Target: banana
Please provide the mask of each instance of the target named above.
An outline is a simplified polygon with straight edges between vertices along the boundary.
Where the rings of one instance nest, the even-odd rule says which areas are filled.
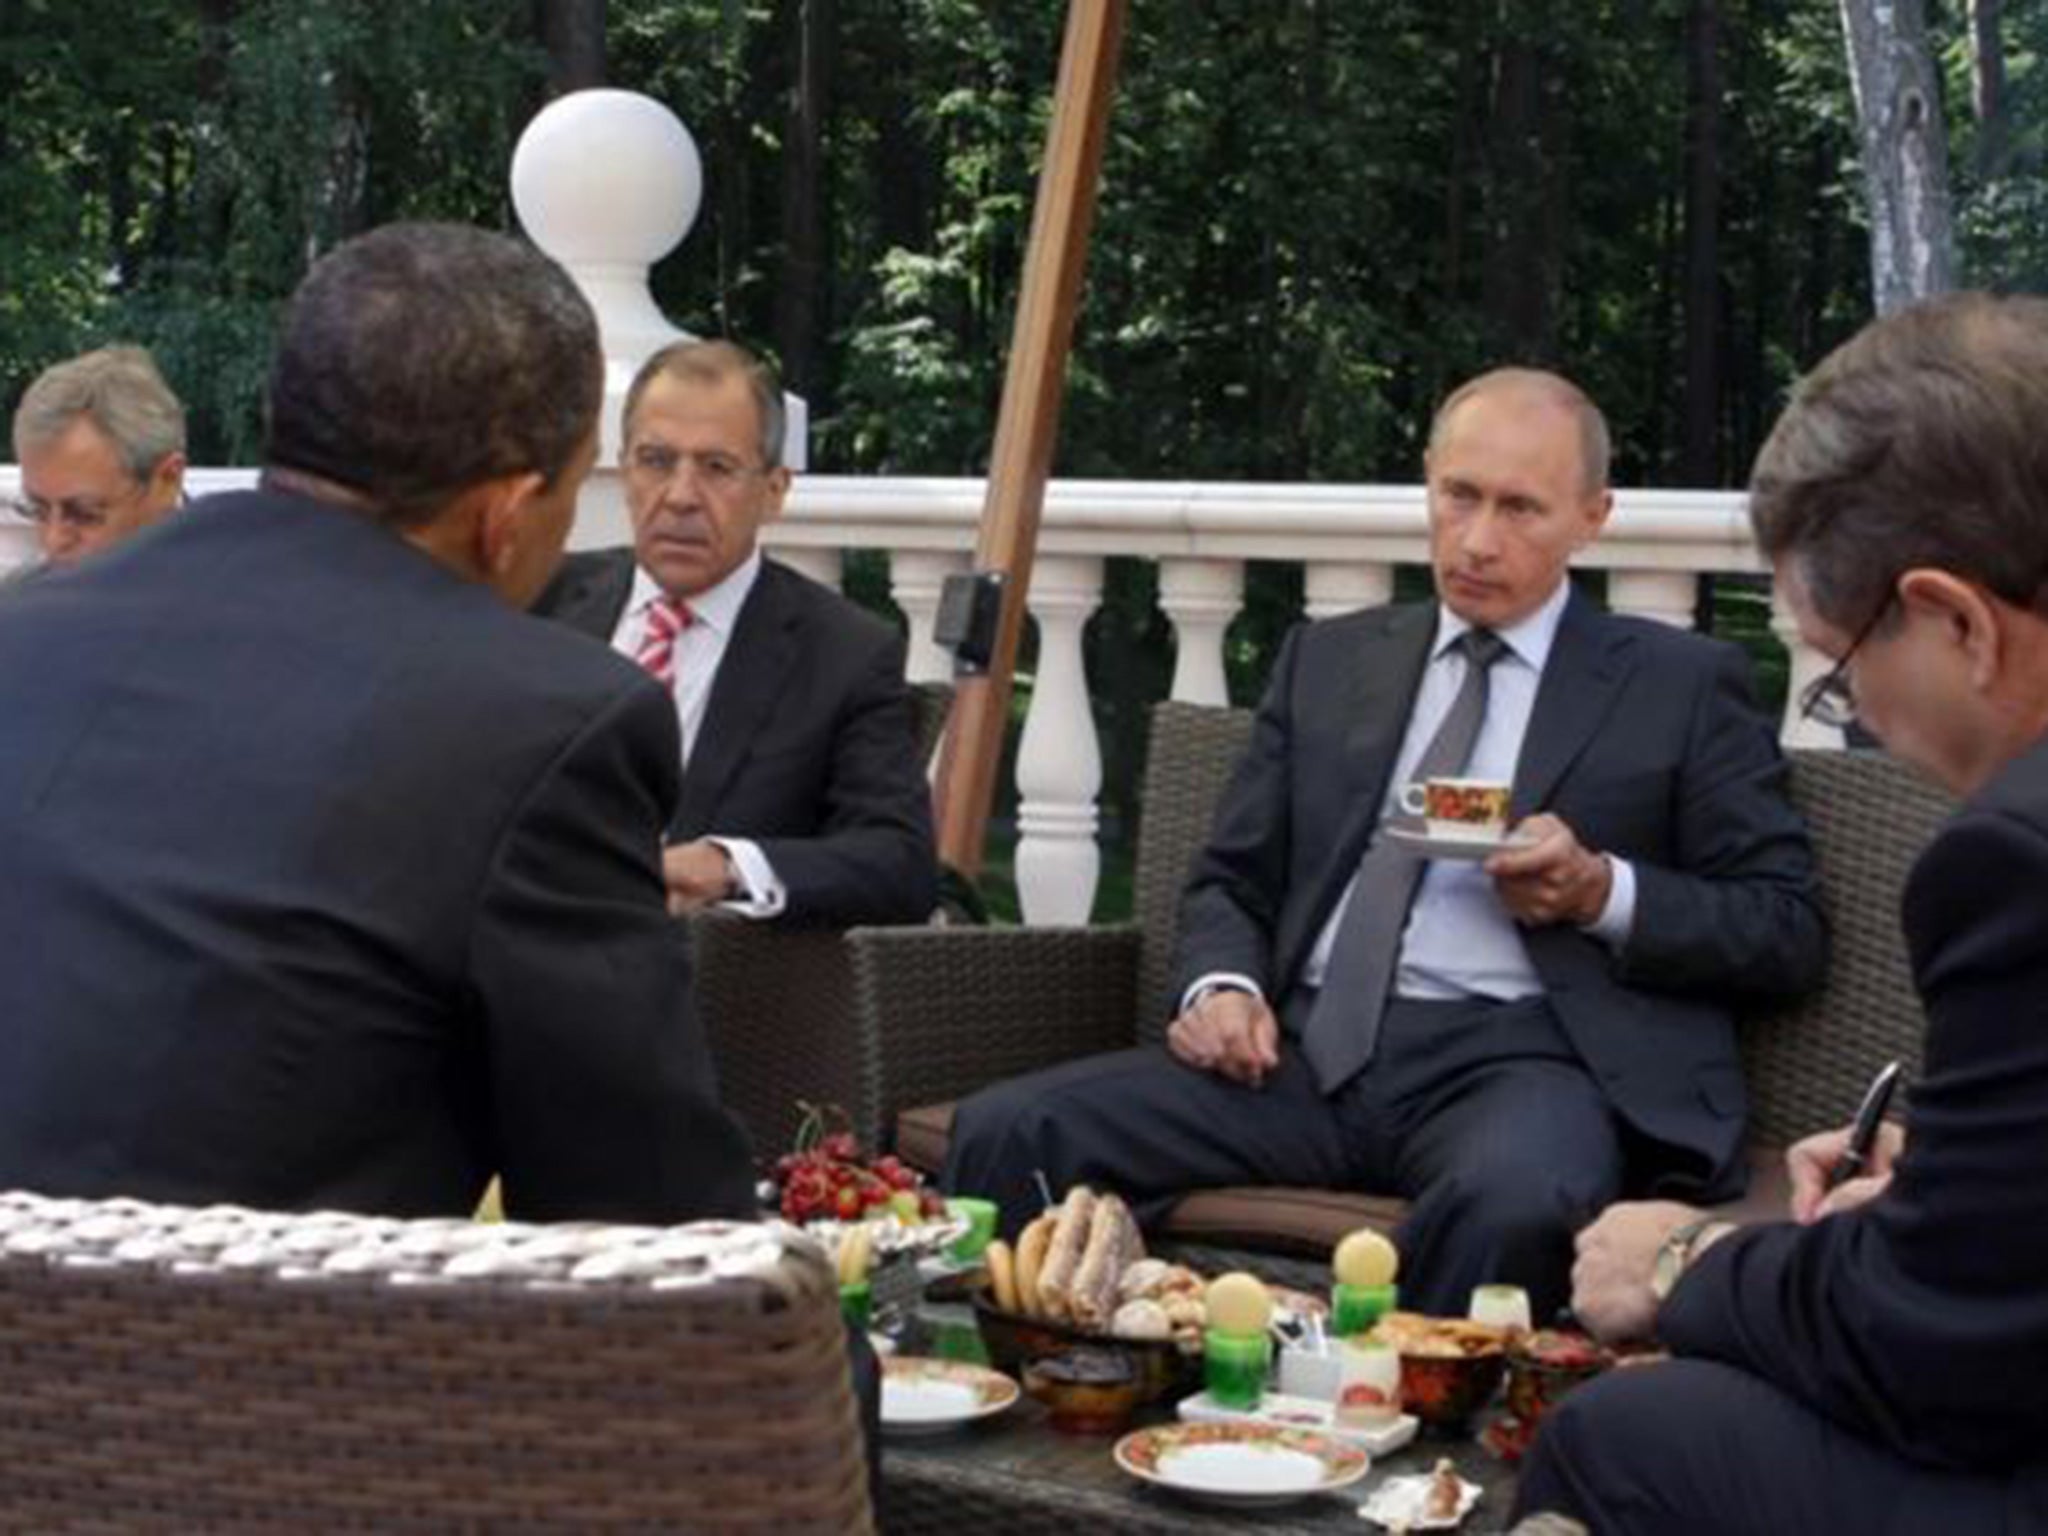
[[[836,1268],[838,1283],[842,1285],[857,1284],[867,1279],[873,1248],[873,1229],[865,1222],[850,1226],[843,1234],[838,1250]]]

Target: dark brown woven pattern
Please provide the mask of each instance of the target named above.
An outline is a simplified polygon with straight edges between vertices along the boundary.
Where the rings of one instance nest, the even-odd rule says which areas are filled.
[[[1917,1075],[1924,1019],[1912,986],[1899,923],[1899,898],[1910,865],[1954,806],[1953,798],[1882,753],[1807,750],[1792,753],[1794,797],[1811,829],[1821,874],[1823,900],[1830,924],[1831,959],[1824,987],[1799,1007],[1746,1022],[1743,1043],[1745,1076],[1751,1093],[1751,1137],[1780,1147],[1812,1131],[1845,1122],[1877,1067],[1897,1056]]]
[[[1144,938],[1137,984],[1138,1036],[1147,1041],[1162,1040],[1177,1001],[1169,996],[1178,932],[1179,903],[1193,860],[1209,839],[1217,803],[1251,735],[1252,712],[1168,702],[1155,706],[1139,813],[1139,846],[1134,878],[1134,918]]]
[[[806,1103],[839,1105],[865,1146],[878,1146],[887,1126],[880,1073],[880,1047],[871,1034],[872,1018],[856,1008],[851,958],[845,933],[829,929],[790,929],[720,912],[694,918],[696,1001],[719,1076],[720,1098],[752,1136],[757,1157],[766,1162],[791,1145]]]
[[[696,964],[696,1003],[718,1071],[723,1101],[750,1133],[758,1157],[766,1162],[791,1145],[807,1103],[836,1105],[845,1110],[865,1147],[884,1145],[895,1103],[885,1095],[872,1017],[855,1009],[852,965],[842,931],[825,929],[802,930],[714,911],[690,921]],[[913,684],[913,727],[919,760],[928,759],[939,740],[954,691],[949,682]]]
[[[816,1247],[776,1227],[542,1228],[169,1209],[130,1202],[48,1202],[0,1196],[0,1530],[31,1532],[251,1530],[684,1530],[696,1532],[871,1531],[866,1474],[833,1277]]]
[[[1132,1041],[1133,985],[1139,937],[1130,928],[870,929],[849,934],[861,1014],[872,1023],[880,1047],[884,1097],[893,1112],[926,1103],[956,1099],[989,1083],[1085,1054],[1128,1046]]]

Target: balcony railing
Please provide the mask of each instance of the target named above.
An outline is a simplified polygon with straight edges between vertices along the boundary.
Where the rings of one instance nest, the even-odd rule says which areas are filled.
[[[1427,561],[1425,508],[1419,486],[1087,481],[1054,481],[1049,490],[1029,604],[1039,632],[1037,669],[1016,766],[1019,902],[1028,923],[1085,923],[1099,878],[1098,811],[1102,766],[1084,662],[1082,629],[1102,600],[1105,560],[1114,554],[1156,561],[1160,606],[1176,637],[1171,697],[1200,704],[1225,702],[1224,635],[1242,605],[1246,562],[1296,562],[1303,568],[1307,615],[1319,617],[1388,600],[1397,567]],[[810,475],[798,478],[784,519],[765,533],[776,556],[825,584],[838,586],[849,550],[886,552],[891,596],[909,620],[912,680],[945,678],[951,663],[931,641],[940,585],[947,573],[969,569],[984,492],[981,479]],[[1761,572],[1737,494],[1622,490],[1607,532],[1579,561],[1606,574],[1610,607],[1678,626],[1693,624],[1700,574]],[[584,492],[575,541],[580,548],[625,543],[629,529],[616,473],[600,472]],[[1773,604],[1773,629],[1789,650],[1792,698],[1825,661],[1799,644],[1781,604]],[[1839,735],[1787,713],[1780,732],[1787,745],[1839,745]],[[192,471],[187,488],[195,495],[252,483],[252,470]],[[0,572],[31,553],[30,529],[0,521]],[[0,465],[0,495],[15,492],[16,470]]]

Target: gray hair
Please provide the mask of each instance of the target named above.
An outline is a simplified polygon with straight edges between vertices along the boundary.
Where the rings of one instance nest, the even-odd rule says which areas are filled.
[[[1752,473],[1749,516],[1763,554],[1794,559],[1818,614],[1848,631],[1872,621],[1904,571],[1931,566],[1976,582],[2012,605],[2048,612],[2048,304],[2038,297],[1959,293],[1911,306],[1873,323],[1833,353],[1803,381],[1760,452]]]
[[[103,348],[61,362],[44,371],[23,394],[12,421],[15,452],[54,440],[80,418],[88,419],[111,441],[132,478],[145,481],[168,455],[185,451],[186,441],[184,410],[145,349],[124,345]]]
[[[622,437],[630,439],[635,413],[648,386],[661,375],[703,384],[715,384],[737,375],[745,380],[756,409],[763,469],[774,469],[782,466],[786,421],[782,390],[773,368],[745,348],[727,340],[687,340],[670,344],[654,353],[640,366],[626,394],[622,414]]]
[[[1433,449],[1446,422],[1459,406],[1479,395],[1503,386],[1540,393],[1573,415],[1579,426],[1581,462],[1586,492],[1593,495],[1608,489],[1611,470],[1611,437],[1603,413],[1584,391],[1563,376],[1544,370],[1521,367],[1500,367],[1466,381],[1444,399],[1432,419],[1428,443]]]

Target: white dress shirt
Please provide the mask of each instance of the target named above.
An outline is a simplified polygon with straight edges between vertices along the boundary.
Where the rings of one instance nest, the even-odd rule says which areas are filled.
[[[1542,992],[1519,932],[1479,862],[1426,861],[1405,926],[1393,984],[1394,995],[1427,1000],[1475,996],[1505,1000]],[[1508,649],[1491,666],[1487,710],[1463,776],[1512,782],[1536,695],[1570,591],[1568,579],[1529,617],[1498,632]],[[1440,604],[1430,655],[1381,808],[1382,820],[1398,811],[1399,794],[1448,712],[1464,678],[1467,661],[1453,643],[1472,626]],[[1625,942],[1634,925],[1635,881],[1631,864],[1610,854],[1611,888],[1603,910],[1585,929],[1615,948]],[[1302,981],[1319,987],[1356,880],[1355,875],[1324,924],[1303,967]],[[1205,989],[1226,985],[1258,993],[1250,978],[1230,973],[1202,975],[1187,991],[1184,1007]]]
[[[673,650],[672,689],[677,711],[683,764],[686,768],[700,730],[716,676],[741,611],[760,574],[762,557],[758,549],[724,579],[687,600],[693,621],[677,635]],[[774,917],[786,907],[788,892],[755,841],[712,834],[706,838],[728,853],[746,895],[719,903],[723,908],[753,917]],[[631,591],[611,639],[612,648],[629,659],[637,659],[647,630],[649,610],[665,594],[648,572],[636,563]]]

